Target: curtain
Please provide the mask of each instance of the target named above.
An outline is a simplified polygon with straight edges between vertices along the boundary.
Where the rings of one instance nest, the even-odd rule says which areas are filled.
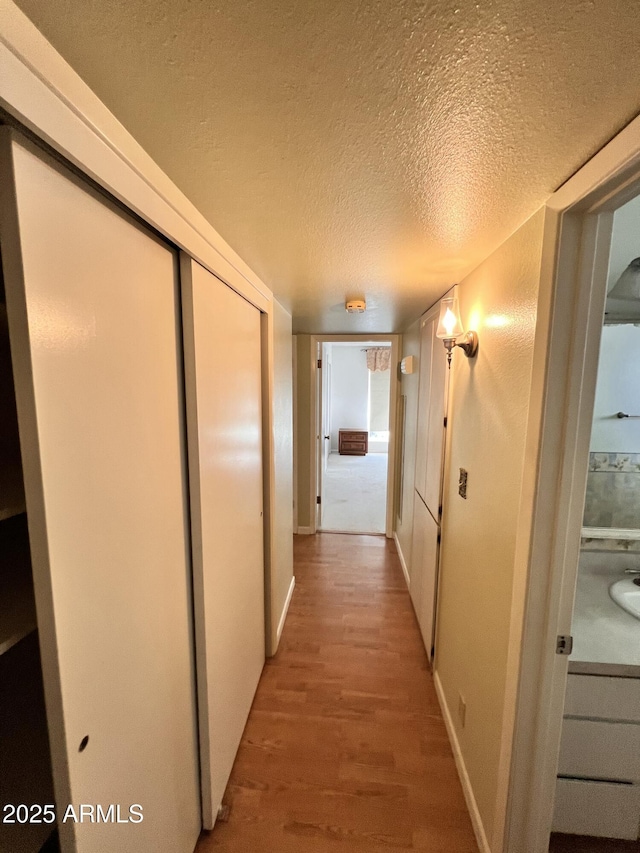
[[[374,348],[368,348],[366,351],[367,366],[370,371],[375,372],[382,372],[390,369],[391,349],[390,347],[378,347]]]

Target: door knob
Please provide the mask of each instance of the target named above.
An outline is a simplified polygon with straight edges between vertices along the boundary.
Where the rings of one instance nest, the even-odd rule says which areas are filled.
[[[330,440],[330,435],[325,435],[324,438],[326,440]]]

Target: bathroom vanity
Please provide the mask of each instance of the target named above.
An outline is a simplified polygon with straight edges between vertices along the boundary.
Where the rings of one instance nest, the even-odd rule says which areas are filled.
[[[553,828],[555,832],[624,839],[638,839],[640,823],[640,621],[614,602],[609,591],[614,584],[629,580],[634,576],[625,574],[626,569],[639,567],[640,555],[631,551],[582,550],[572,629],[574,645],[569,667],[559,763]]]
[[[553,828],[555,832],[625,839],[637,839],[640,821],[640,678],[569,673],[559,763]]]

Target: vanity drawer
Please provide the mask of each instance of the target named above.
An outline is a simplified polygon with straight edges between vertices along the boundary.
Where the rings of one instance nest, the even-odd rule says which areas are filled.
[[[563,776],[582,777],[589,779],[611,780],[631,782],[640,782],[640,725],[635,724],[565,718],[563,722],[558,774]]]
[[[640,679],[570,674],[568,678],[564,712],[565,716],[572,716],[640,722]]]
[[[640,813],[640,786],[568,779],[557,779],[553,825],[553,831],[562,833],[634,840],[638,837],[638,817]]]

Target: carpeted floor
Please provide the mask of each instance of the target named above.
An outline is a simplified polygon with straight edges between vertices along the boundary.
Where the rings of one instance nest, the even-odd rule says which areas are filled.
[[[387,454],[377,453],[362,457],[354,456],[341,456],[336,453],[331,453],[324,477],[322,522],[321,529],[327,531],[358,533],[385,533],[386,500]]]

